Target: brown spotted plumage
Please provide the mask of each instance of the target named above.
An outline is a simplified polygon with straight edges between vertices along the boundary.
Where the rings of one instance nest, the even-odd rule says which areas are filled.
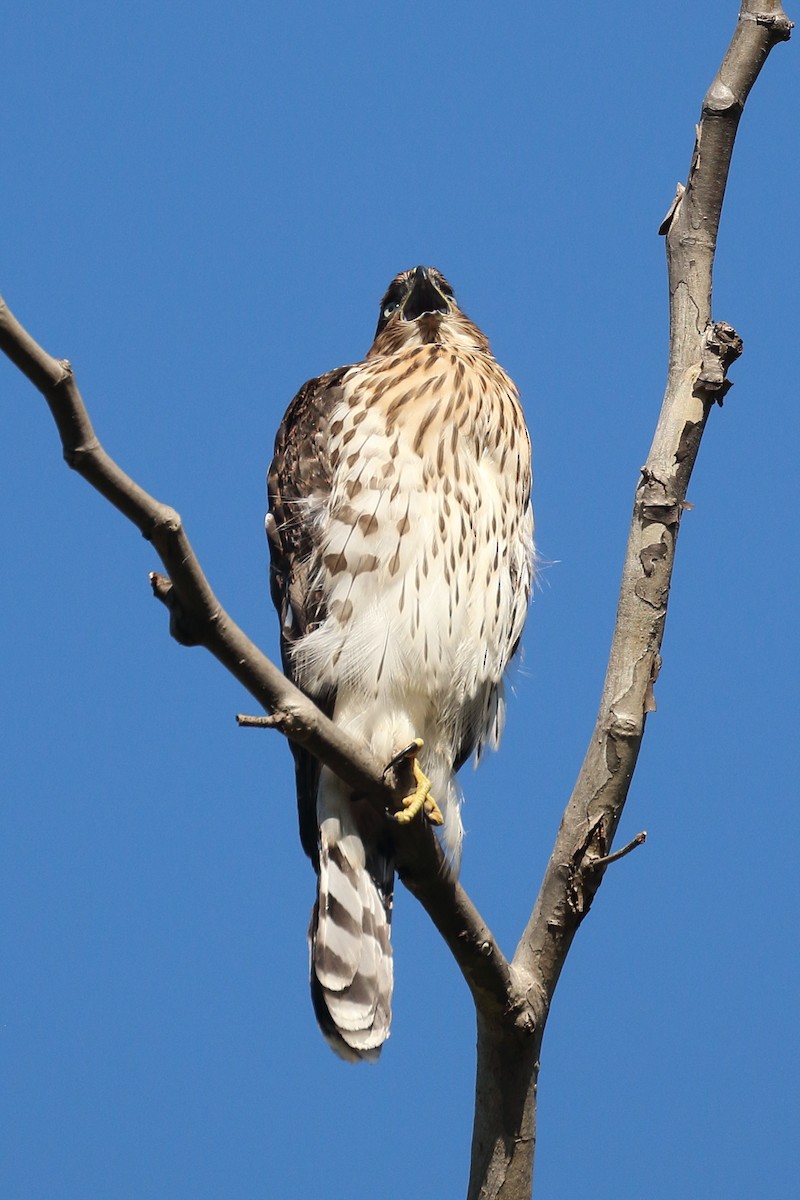
[[[460,311],[448,282],[432,268],[418,267],[395,278],[382,301],[376,338],[364,361],[307,382],[290,405],[279,431],[268,481],[272,595],[281,620],[281,646],[285,672],[336,722],[367,743],[377,759],[387,763],[403,751],[420,760],[414,771],[425,781],[410,812],[420,805],[432,820],[441,808],[443,842],[454,871],[458,870],[462,833],[455,773],[468,757],[497,742],[503,726],[503,674],[522,637],[533,572],[530,444],[516,389],[491,354],[486,336]],[[336,1051],[350,1060],[375,1059],[390,1030],[392,976],[390,929],[393,877],[390,826],[304,751],[294,746],[301,839],[320,876],[310,930],[312,999],[321,1028]]]

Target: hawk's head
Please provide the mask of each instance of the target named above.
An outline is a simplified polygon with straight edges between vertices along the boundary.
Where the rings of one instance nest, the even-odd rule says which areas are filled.
[[[427,344],[435,344],[488,351],[488,341],[482,333],[459,308],[452,287],[439,271],[431,267],[417,266],[398,275],[391,283],[381,302],[379,317],[374,344],[369,354],[390,354],[406,348]]]

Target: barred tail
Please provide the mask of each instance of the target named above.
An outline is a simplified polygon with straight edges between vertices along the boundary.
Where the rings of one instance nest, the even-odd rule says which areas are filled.
[[[323,1035],[337,1054],[349,1061],[375,1061],[390,1032],[393,973],[390,929],[393,870],[385,860],[377,858],[377,867],[350,819],[348,798],[344,809],[322,821],[320,832],[318,892],[309,930],[311,961],[310,974],[312,1003]]]

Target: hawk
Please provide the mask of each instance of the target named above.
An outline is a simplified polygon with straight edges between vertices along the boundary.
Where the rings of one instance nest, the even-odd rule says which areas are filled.
[[[379,762],[411,758],[417,787],[398,820],[419,812],[442,827],[442,840],[452,871],[458,870],[463,832],[455,773],[467,759],[499,741],[504,718],[503,675],[523,632],[533,574],[530,442],[516,387],[491,354],[487,338],[459,307],[450,284],[437,270],[420,266],[397,275],[383,297],[374,341],[364,360],[312,379],[295,396],[280,425],[268,478],[267,532],[271,556],[271,592],[279,617],[284,671],[333,721],[367,744]],[[390,935],[393,883],[392,824],[303,749],[293,745],[301,842],[319,875],[310,931],[312,1004],[323,1033],[336,1052],[349,1061],[375,1060],[389,1034],[393,971]]]

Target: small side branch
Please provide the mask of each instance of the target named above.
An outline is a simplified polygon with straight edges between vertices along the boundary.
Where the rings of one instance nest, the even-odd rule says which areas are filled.
[[[615,852],[594,860],[589,865],[592,870],[596,870],[618,861],[646,842],[647,838],[647,831],[641,831],[634,839],[621,849]]]
[[[285,716],[285,714],[276,713],[268,716],[255,716],[240,713],[236,715],[236,722],[240,727],[249,728],[268,728],[273,729],[280,726],[280,722]]]

